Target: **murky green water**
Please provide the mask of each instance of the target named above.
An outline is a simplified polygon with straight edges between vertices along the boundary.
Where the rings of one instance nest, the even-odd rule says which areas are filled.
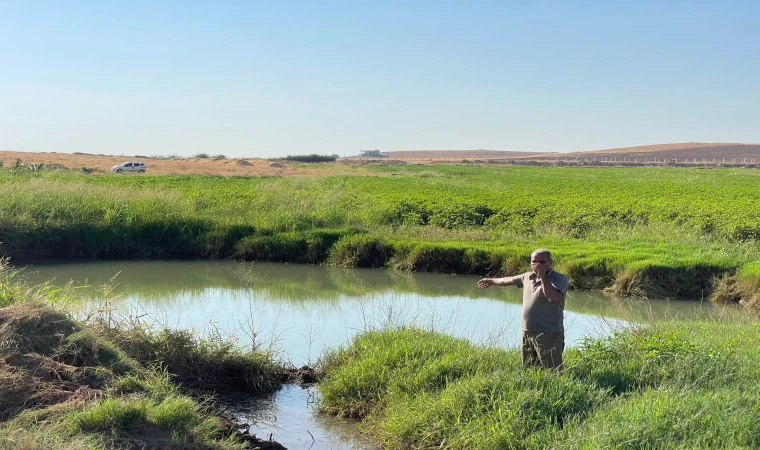
[[[383,270],[343,270],[314,266],[262,263],[191,261],[117,261],[35,266],[27,270],[28,282],[40,283],[53,279],[54,285],[87,285],[76,292],[85,300],[78,307],[85,311],[100,309],[115,315],[174,328],[194,329],[201,333],[212,331],[236,337],[246,346],[252,343],[277,349],[283,360],[295,365],[314,364],[326,348],[341,345],[362,330],[389,325],[415,325],[495,346],[512,347],[519,345],[521,318],[521,291],[515,287],[481,290],[476,287],[477,277],[424,274],[406,275]],[[272,396],[239,404],[236,411],[240,416],[267,423],[254,430],[261,438],[271,436],[289,448],[368,448],[368,444],[357,434],[352,425],[336,419],[320,417],[311,410],[313,392],[296,387],[288,387]],[[731,317],[743,314],[740,308],[714,306],[710,302],[654,300],[650,301],[614,299],[597,293],[571,292],[567,296],[565,317],[566,341],[571,347],[587,336],[602,336],[631,321],[642,322],[672,318],[690,320],[696,317]]]

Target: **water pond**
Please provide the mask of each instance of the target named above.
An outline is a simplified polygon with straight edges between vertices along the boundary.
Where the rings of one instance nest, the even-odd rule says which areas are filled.
[[[343,270],[326,267],[282,264],[205,261],[101,261],[34,266],[26,269],[27,282],[38,284],[48,281],[59,287],[71,282],[82,302],[74,306],[84,313],[100,310],[121,318],[137,319],[154,325],[196,330],[199,334],[213,332],[237,338],[243,346],[255,344],[276,350],[282,362],[298,366],[315,364],[325,349],[341,345],[363,330],[392,325],[411,325],[440,331],[476,342],[508,348],[520,345],[521,291],[515,287],[478,290],[475,277],[420,273],[413,275],[366,269]],[[262,398],[240,400],[229,407],[243,421],[256,422],[251,431],[261,437],[271,437],[291,449],[363,449],[372,447],[357,431],[353,423],[316,414],[313,407],[318,394],[314,388],[286,386],[275,394]],[[671,318],[686,320],[705,316],[730,318],[743,313],[740,309],[716,306],[706,301],[643,300],[617,299],[595,293],[570,291],[567,296],[565,319],[567,345],[571,346],[588,336],[603,336],[628,323]]]

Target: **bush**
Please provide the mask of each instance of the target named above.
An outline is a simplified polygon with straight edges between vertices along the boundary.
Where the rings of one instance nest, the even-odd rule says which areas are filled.
[[[391,255],[390,250],[384,241],[376,237],[360,234],[347,235],[338,240],[333,246],[330,252],[329,260],[331,264],[341,267],[365,267],[372,268],[383,267]]]

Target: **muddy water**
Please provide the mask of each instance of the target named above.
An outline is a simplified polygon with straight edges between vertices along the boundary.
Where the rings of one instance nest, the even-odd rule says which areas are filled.
[[[258,345],[276,350],[282,361],[298,366],[315,363],[325,349],[344,344],[359,331],[391,325],[414,325],[469,339],[474,342],[505,347],[517,347],[520,338],[521,292],[516,288],[493,288],[478,290],[475,277],[426,274],[405,275],[382,270],[341,270],[323,267],[281,264],[195,261],[120,261],[35,266],[26,271],[29,283],[39,283],[53,279],[53,285],[87,286],[77,289],[77,296],[85,299],[77,308],[83,311],[102,310],[115,316],[174,328],[193,329],[201,333],[217,332],[225,336],[234,336],[244,345]],[[290,449],[304,448],[337,449],[370,448],[351,423],[317,415],[313,410],[315,391],[287,386],[270,397],[236,403],[233,410],[241,419],[258,423],[252,430],[260,437],[272,437]],[[731,317],[742,313],[739,309],[718,307],[708,302],[655,300],[639,301],[616,299],[594,293],[570,292],[566,302],[566,341],[571,347],[587,336],[602,336],[627,323],[670,318],[685,320],[706,316]]]

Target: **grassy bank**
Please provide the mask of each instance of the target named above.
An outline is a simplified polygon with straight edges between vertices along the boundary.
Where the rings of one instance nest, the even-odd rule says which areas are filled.
[[[295,178],[266,177],[234,178],[191,176],[135,176],[89,175],[59,171],[39,172],[0,170],[0,249],[20,263],[43,260],[125,258],[223,258],[371,267],[481,275],[494,275],[523,270],[531,249],[540,246],[552,248],[560,269],[569,274],[576,289],[608,289],[617,294],[647,296],[707,297],[758,304],[755,288],[760,282],[754,261],[760,260],[760,203],[754,194],[760,187],[760,174],[750,170],[730,169],[499,167],[440,166],[434,167],[335,167],[335,174]]]
[[[242,350],[230,342],[213,337],[201,340],[185,332],[168,330],[149,330],[139,324],[127,326],[91,318],[86,324],[40,301],[66,303],[72,293],[43,286],[33,289],[16,280],[16,272],[3,263],[0,267],[0,442],[0,448],[86,449],[101,448],[243,449],[253,448],[254,440],[238,433],[233,422],[222,417],[210,399],[202,400],[200,394],[239,392],[269,392],[279,388],[284,371],[272,362],[270,355],[260,350]]]
[[[323,412],[361,419],[365,430],[386,448],[514,449],[539,448],[571,449],[706,448],[755,448],[760,446],[760,425],[755,419],[760,413],[760,353],[756,348],[760,338],[760,326],[755,324],[704,323],[664,323],[627,330],[608,338],[587,340],[583,345],[566,352],[566,370],[560,374],[538,369],[523,369],[517,351],[478,347],[462,340],[416,329],[383,330],[362,334],[346,347],[329,352],[322,365],[327,378],[320,386]]]

